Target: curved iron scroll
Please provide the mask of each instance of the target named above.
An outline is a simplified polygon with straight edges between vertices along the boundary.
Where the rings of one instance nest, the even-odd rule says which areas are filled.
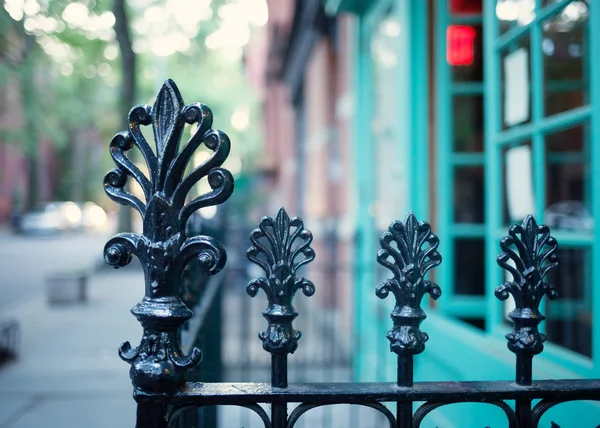
[[[413,428],[420,428],[423,419],[431,412],[436,409],[446,405],[464,403],[481,403],[494,405],[501,408],[505,413],[509,422],[508,428],[518,428],[519,424],[517,416],[514,410],[509,405],[502,401],[498,400],[494,400],[492,401],[467,401],[445,402],[427,402],[419,407],[415,413],[413,419]]]
[[[303,403],[294,409],[290,415],[287,422],[286,428],[294,428],[296,423],[303,414],[312,409],[319,407],[330,405],[334,405],[336,404],[324,403]],[[358,405],[375,409],[384,415],[389,423],[390,428],[394,428],[398,426],[395,418],[393,414],[383,404],[379,403],[347,403],[353,405]],[[335,403],[338,404],[344,404],[342,403]]]
[[[140,260],[145,274],[145,298],[133,308],[132,312],[145,328],[140,345],[135,349],[126,341],[119,350],[120,357],[131,365],[130,375],[136,390],[163,393],[174,391],[185,379],[185,373],[200,362],[201,354],[196,347],[188,357],[181,350],[177,334],[180,326],[193,315],[180,298],[181,277],[186,265],[194,258],[199,261],[199,268],[207,274],[215,274],[222,269],[226,261],[226,252],[220,242],[209,236],[186,237],[186,225],[191,214],[200,208],[217,205],[227,200],[233,191],[234,183],[231,173],[221,167],[229,154],[230,144],[228,137],[222,132],[211,129],[213,118],[209,108],[199,103],[185,105],[177,87],[172,80],[167,80],[160,90],[152,107],[145,105],[134,106],[129,115],[129,129],[116,135],[110,144],[110,153],[117,167],[105,175],[104,190],[113,201],[135,208],[143,218],[143,234],[120,233],[108,241],[103,251],[106,263],[116,268],[127,266],[135,254]],[[211,157],[184,177],[187,166],[201,143],[213,152]],[[126,155],[135,146],[142,152],[150,176],[146,177]],[[212,190],[186,203],[189,191],[201,178],[206,178]],[[145,201],[124,189],[130,176],[141,186]],[[180,151],[179,146],[186,123],[197,125],[196,130]],[[152,125],[156,149],[152,150],[139,127]]]
[[[585,398],[577,397],[579,398],[554,400],[550,399],[543,399],[534,406],[531,413],[533,422],[533,427],[537,428],[542,417],[545,413],[553,407],[565,403],[575,401],[587,400],[594,401],[600,401],[600,397],[593,397]],[[558,426],[553,422],[553,426]],[[596,428],[600,428],[599,424]]]
[[[271,423],[269,418],[266,412],[260,405],[256,404],[226,404],[229,406],[233,406],[246,408],[251,410],[257,414],[260,417],[264,424],[264,428],[271,428]],[[176,409],[170,416],[167,428],[173,428],[178,418],[186,411],[192,409],[197,409],[201,407],[209,407],[207,406],[187,406]]]

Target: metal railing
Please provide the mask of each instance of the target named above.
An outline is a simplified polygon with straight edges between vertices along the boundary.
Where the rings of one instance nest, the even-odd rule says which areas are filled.
[[[119,350],[120,357],[131,365],[130,373],[138,406],[137,427],[173,427],[181,415],[193,409],[222,405],[240,406],[256,413],[265,427],[293,428],[305,413],[316,408],[338,404],[360,405],[378,411],[390,427],[418,427],[429,413],[443,406],[463,402],[486,403],[499,408],[505,413],[508,427],[536,427],[544,413],[558,404],[575,400],[600,400],[600,379],[532,380],[533,357],[542,352],[545,337],[537,328],[544,319],[538,308],[543,297],[557,298],[556,290],[543,279],[556,264],[555,255],[558,245],[546,226],[540,225],[529,215],[521,225],[513,226],[501,241],[500,266],[512,275],[512,280],[499,286],[495,294],[501,301],[513,297],[516,307],[509,315],[515,327],[507,336],[508,347],[516,356],[515,381],[445,382],[413,382],[414,356],[424,351],[428,336],[419,328],[426,315],[420,304],[426,293],[436,300],[442,293],[441,287],[426,279],[427,272],[441,263],[437,238],[428,224],[409,214],[404,221],[394,221],[381,237],[377,262],[391,271],[392,277],[377,285],[374,291],[382,300],[392,294],[396,303],[391,315],[393,323],[387,337],[397,360],[397,377],[394,382],[380,383],[322,382],[288,383],[288,355],[297,351],[301,334],[292,325],[298,313],[292,303],[296,292],[312,297],[317,287],[309,280],[297,275],[298,269],[316,258],[311,245],[313,237],[299,218],[290,218],[282,208],[275,217],[264,217],[250,236],[249,260],[264,270],[264,275],[249,281],[245,291],[254,298],[262,289],[269,303],[262,313],[268,325],[259,335],[263,349],[270,354],[270,382],[217,382],[207,378],[194,378],[201,356],[199,348],[182,351],[180,330],[194,315],[181,299],[182,275],[187,264],[193,260],[198,270],[210,275],[216,274],[225,266],[226,250],[216,238],[204,235],[188,237],[186,225],[194,210],[224,202],[233,193],[233,177],[221,167],[229,152],[229,140],[223,132],[212,130],[212,114],[206,106],[196,103],[185,106],[174,82],[167,81],[157,96],[154,106],[135,106],[130,113],[130,130],[116,135],[111,144],[111,154],[117,166],[105,178],[105,190],[114,201],[134,207],[144,217],[143,235],[119,234],[105,245],[105,261],[115,267],[126,266],[135,254],[142,262],[146,280],[145,297],[131,310],[145,328],[140,345],[133,349],[127,341]],[[205,321],[206,330],[216,328],[216,338],[203,344],[206,362],[223,350],[213,347],[230,332]],[[211,157],[184,177],[187,164],[201,143],[214,152]],[[124,154],[135,146],[144,154],[151,177],[146,177]],[[206,176],[212,191],[187,202],[187,194],[194,184]],[[144,190],[145,203],[124,189],[128,177],[134,178]],[[149,147],[138,127],[153,124],[157,153]],[[180,151],[179,142],[185,123],[198,125],[195,132]],[[413,412],[415,402],[424,403]],[[270,414],[261,405],[270,404]],[[394,403],[392,411],[386,404]]]

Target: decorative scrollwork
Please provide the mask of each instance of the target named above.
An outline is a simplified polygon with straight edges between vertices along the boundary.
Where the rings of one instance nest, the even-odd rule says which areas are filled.
[[[539,311],[540,302],[545,295],[552,300],[558,297],[556,289],[543,280],[550,270],[555,268],[558,264],[555,252],[558,246],[557,242],[550,234],[549,228],[544,225],[538,226],[534,218],[529,214],[520,225],[513,225],[509,230],[509,235],[501,240],[500,245],[503,252],[497,257],[497,263],[512,275],[513,280],[497,287],[495,291],[496,297],[501,300],[505,300],[512,294],[516,308],[507,315],[514,323],[514,330],[507,334],[508,347],[513,353],[533,356],[542,352],[546,337],[538,331],[538,326],[545,318]]]
[[[263,348],[270,353],[285,355],[296,351],[301,333],[293,329],[292,322],[298,315],[292,304],[296,291],[301,290],[307,296],[313,295],[315,291],[314,283],[302,277],[296,277],[296,273],[300,267],[310,262],[315,258],[315,254],[310,245],[313,239],[312,234],[309,230],[304,229],[303,221],[296,217],[290,219],[284,208],[280,208],[275,218],[271,217],[262,218],[257,229],[253,230],[250,235],[251,246],[247,252],[248,259],[262,268],[267,276],[254,279],[247,285],[247,293],[253,298],[261,288],[268,298],[268,307],[263,313],[269,324],[267,330],[260,333],[259,337],[263,343]]]
[[[312,409],[333,404],[319,403],[302,403],[291,412],[286,425],[287,428],[294,428],[299,419],[303,414]],[[383,414],[389,424],[389,428],[394,428],[398,426],[396,419],[390,410],[381,403],[353,403],[353,405],[357,405],[372,408]]]
[[[203,104],[195,103],[186,106],[174,81],[167,80],[158,93],[154,106],[137,105],[129,112],[129,130],[116,135],[110,143],[110,153],[117,167],[105,175],[104,184],[105,192],[113,200],[123,205],[131,206],[139,212],[143,221],[143,234],[119,233],[105,244],[104,255],[106,263],[116,268],[128,265],[134,255],[139,258],[144,269],[146,288],[145,298],[131,311],[144,326],[145,332],[139,347],[133,352],[129,343],[124,344],[120,352],[121,357],[132,364],[131,374],[135,387],[147,390],[164,391],[183,381],[183,373],[200,361],[200,350],[194,349],[190,357],[183,357],[176,336],[177,329],[193,314],[180,300],[180,282],[185,267],[194,258],[198,259],[200,268],[207,274],[215,274],[223,268],[227,255],[221,243],[208,236],[187,237],[186,225],[192,213],[201,208],[222,203],[232,194],[234,186],[232,175],[221,167],[230,152],[230,141],[224,133],[211,129],[213,117],[209,108]],[[184,178],[186,168],[201,143],[214,153]],[[191,187],[205,176],[212,190],[185,204]],[[143,156],[149,172],[149,178],[125,154],[136,146]],[[152,125],[156,148],[153,152],[139,127]],[[142,189],[144,200],[124,189],[130,176]],[[179,146],[186,123],[197,125],[193,134],[180,151]]]
[[[392,292],[396,300],[396,304],[391,314],[394,326],[387,336],[391,343],[390,349],[397,354],[417,354],[423,351],[429,335],[420,331],[419,325],[427,316],[420,306],[424,293],[429,293],[433,299],[437,299],[441,294],[441,290],[437,284],[424,279],[427,272],[441,263],[441,256],[437,250],[439,243],[438,237],[431,232],[431,226],[425,222],[419,222],[412,212],[407,215],[404,222],[394,221],[386,231],[381,235],[380,242],[382,248],[377,255],[377,261],[392,272],[393,278],[385,280],[376,287],[376,295],[384,300]]]
[[[258,415],[263,423],[265,428],[271,428],[272,424],[267,414],[263,408],[258,404],[226,404],[229,405],[239,407],[246,408],[252,411]],[[202,407],[208,407],[206,406],[185,406],[178,408],[174,409],[168,417],[168,428],[172,428],[176,426],[178,418],[185,412],[188,410],[195,409]]]
[[[456,401],[454,402],[427,402],[420,406],[415,413],[413,419],[413,428],[420,428],[425,417],[434,410],[446,405],[471,402],[469,401]],[[489,401],[471,401],[474,403],[480,403],[494,405],[503,410],[507,417],[509,423],[508,428],[519,428],[519,422],[515,411],[505,402],[498,400],[491,400]]]
[[[560,399],[542,399],[536,404],[532,410],[533,427],[538,427],[541,419],[544,414],[549,410],[557,405],[569,402],[583,400],[591,400],[600,401],[600,397],[596,394],[594,394],[587,397],[583,397]],[[551,428],[560,428],[559,425],[552,421],[551,422]],[[599,424],[596,428],[600,428]]]

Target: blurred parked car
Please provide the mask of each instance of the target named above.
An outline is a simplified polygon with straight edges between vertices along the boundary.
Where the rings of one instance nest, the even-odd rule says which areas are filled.
[[[23,214],[19,223],[19,231],[24,234],[52,234],[67,231],[77,231],[96,230],[105,227],[108,219],[104,210],[99,206],[92,202],[87,202],[80,204],[70,202],[53,202],[41,204],[33,211]]]
[[[38,205],[35,210],[26,213],[21,216],[19,223],[19,231],[24,234],[54,234],[61,231],[61,226],[60,203],[47,203]]]
[[[579,201],[561,201],[554,204],[547,208],[544,217],[546,226],[557,228],[588,231],[593,230],[594,224],[594,219],[584,204]]]

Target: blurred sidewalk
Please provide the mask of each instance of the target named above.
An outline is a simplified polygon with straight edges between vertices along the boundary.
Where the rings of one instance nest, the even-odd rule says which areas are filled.
[[[89,302],[67,306],[48,306],[43,293],[38,293],[25,302],[11,308],[3,314],[17,319],[20,324],[21,343],[18,359],[0,368],[0,428],[59,427],[63,428],[78,427],[97,428],[114,427],[131,427],[135,425],[135,405],[128,373],[129,365],[118,359],[117,350],[121,342],[128,340],[136,347],[141,337],[141,327],[129,311],[141,298],[144,292],[143,275],[140,270],[127,268],[122,270],[103,269],[93,274],[89,280]]]

